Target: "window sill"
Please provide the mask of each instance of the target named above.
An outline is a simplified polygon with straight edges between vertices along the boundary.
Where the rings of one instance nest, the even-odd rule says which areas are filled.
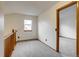
[[[24,30],[24,32],[32,32],[32,30]]]

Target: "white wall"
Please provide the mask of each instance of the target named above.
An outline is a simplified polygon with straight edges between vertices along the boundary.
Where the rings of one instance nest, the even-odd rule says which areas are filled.
[[[60,12],[60,36],[66,37],[74,39],[76,39],[76,5],[74,5],[61,11]]]
[[[70,2],[58,2],[58,3],[52,6],[52,7],[41,14],[39,15],[38,20],[38,33],[39,31],[38,36],[40,40],[48,45],[54,49],[56,49],[56,34],[55,30],[56,26],[56,9],[57,9],[66,4]],[[47,38],[47,41],[44,40]]]
[[[4,25],[4,16],[1,10],[0,11],[0,57],[4,56],[4,42],[3,37]]]
[[[3,18],[5,18],[4,22],[5,26],[5,28],[4,32],[5,30],[4,35],[5,36],[11,32],[13,30],[11,29],[15,29],[19,32],[17,32],[17,36],[20,36],[20,39],[17,38],[17,40],[22,40],[33,39],[37,39],[38,38],[37,31],[38,33],[37,28],[37,17],[35,16],[30,16],[18,14],[7,14],[9,15],[5,15],[5,17]],[[24,22],[25,18],[27,20],[32,20],[33,22],[32,28],[32,32],[24,32]]]

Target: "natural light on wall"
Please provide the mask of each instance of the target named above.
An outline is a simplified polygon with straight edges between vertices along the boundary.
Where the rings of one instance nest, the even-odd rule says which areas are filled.
[[[32,20],[24,20],[24,29],[25,31],[29,31],[32,30]]]

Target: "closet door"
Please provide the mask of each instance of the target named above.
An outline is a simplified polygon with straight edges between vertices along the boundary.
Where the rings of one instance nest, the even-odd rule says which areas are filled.
[[[59,50],[63,56],[76,56],[76,38],[77,40],[76,36],[77,32],[76,34],[77,31],[76,30],[76,4],[73,5],[64,9],[59,12],[60,23],[60,27],[59,25],[60,29],[59,33],[60,31],[59,35],[60,43],[59,46],[60,44]]]

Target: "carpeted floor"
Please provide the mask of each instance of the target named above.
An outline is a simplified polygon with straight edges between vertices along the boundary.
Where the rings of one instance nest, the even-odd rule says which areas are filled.
[[[60,54],[56,52],[52,49],[43,43],[38,40],[32,40],[30,41],[18,42],[16,45],[16,46],[12,54],[12,57],[61,57],[61,55]]]

